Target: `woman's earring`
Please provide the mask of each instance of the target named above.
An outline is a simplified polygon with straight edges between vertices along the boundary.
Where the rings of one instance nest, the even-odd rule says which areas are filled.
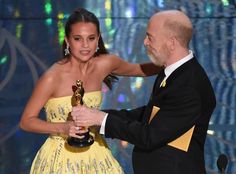
[[[65,49],[64,50],[64,55],[66,56],[70,54],[69,45],[67,44]]]
[[[96,52],[98,52],[99,48],[98,43],[97,45]]]
[[[99,46],[97,46],[96,51],[96,53],[99,49]]]

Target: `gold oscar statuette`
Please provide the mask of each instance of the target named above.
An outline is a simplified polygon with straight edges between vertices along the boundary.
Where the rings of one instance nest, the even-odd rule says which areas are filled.
[[[89,127],[87,133],[79,134],[79,136],[83,136],[83,138],[68,137],[67,142],[70,146],[79,147],[83,147],[90,146],[94,141],[93,137],[89,134]],[[72,86],[73,94],[71,101],[72,106],[75,107],[73,106],[83,105],[83,99],[84,93],[83,82],[81,80],[77,80],[75,85]],[[81,127],[82,129],[86,129],[85,127]]]

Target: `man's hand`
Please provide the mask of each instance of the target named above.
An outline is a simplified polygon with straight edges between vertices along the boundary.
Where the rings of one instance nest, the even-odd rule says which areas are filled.
[[[106,114],[106,113],[103,112],[96,109],[92,109],[85,106],[75,106],[77,107],[73,107],[71,114],[76,126],[82,126],[87,127],[97,125],[95,126],[99,126],[101,125],[104,118]]]
[[[86,131],[89,131],[87,129],[83,129],[82,127],[75,126],[75,122],[74,121],[70,123],[69,124],[68,135],[71,137],[79,138],[80,139],[85,137],[81,134],[88,132]]]

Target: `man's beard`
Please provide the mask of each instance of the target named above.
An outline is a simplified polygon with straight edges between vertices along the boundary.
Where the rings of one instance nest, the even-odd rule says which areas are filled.
[[[147,50],[147,54],[150,59],[152,63],[158,66],[163,66],[163,63],[156,58],[153,54],[148,51]]]
[[[170,52],[166,46],[167,45],[163,45],[161,48],[161,49],[158,53],[157,50],[155,54],[153,54],[148,48],[147,50],[147,54],[149,57],[152,63],[153,62],[155,65],[160,66],[164,66],[165,63],[170,56]]]

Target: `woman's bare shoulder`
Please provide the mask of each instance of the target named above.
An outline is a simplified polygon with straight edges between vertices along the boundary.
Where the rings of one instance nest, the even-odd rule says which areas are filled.
[[[56,63],[55,63],[47,70],[46,70],[40,78],[39,80],[44,82],[47,83],[51,83],[51,84],[55,83],[60,80],[60,76],[62,67],[60,64]]]
[[[114,54],[102,54],[97,57],[100,58],[107,60],[105,59],[113,59],[118,58],[120,57]]]
[[[96,63],[107,64],[113,64],[117,62],[118,59],[119,61],[119,57],[117,55],[111,54],[104,54],[97,56],[95,59]]]

